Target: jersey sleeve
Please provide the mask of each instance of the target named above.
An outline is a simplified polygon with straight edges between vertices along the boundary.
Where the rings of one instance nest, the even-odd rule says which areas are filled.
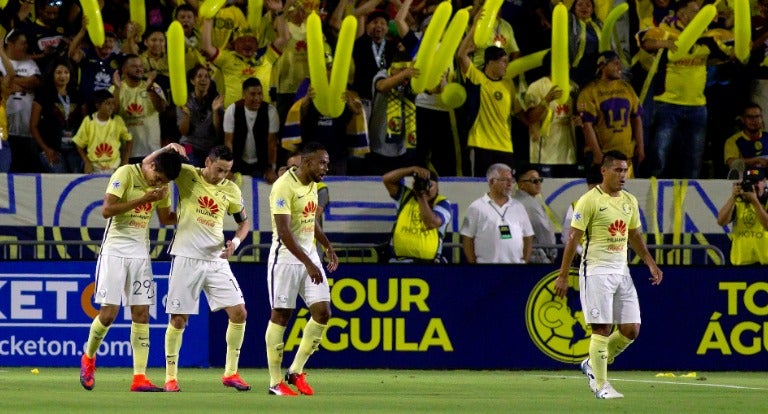
[[[591,218],[595,210],[594,198],[590,197],[591,192],[589,192],[581,197],[576,204],[574,208],[574,211],[571,223],[571,227],[582,231],[585,231],[589,225]]]
[[[289,186],[287,186],[287,180],[281,180],[273,184],[273,188],[270,194],[270,206],[271,214],[284,214],[291,215],[292,196],[293,195]]]
[[[242,212],[244,208],[244,203],[241,192],[239,188],[235,183],[230,181],[229,184],[230,190],[230,200],[228,208],[228,214],[233,215]]]
[[[110,178],[108,186],[105,194],[110,194],[115,196],[119,199],[123,198],[123,196],[132,184],[128,173],[130,166],[126,166],[119,168],[114,172]]]
[[[639,207],[636,197],[628,193],[627,193],[631,200],[632,214],[629,223],[629,230],[633,230],[641,227]]]

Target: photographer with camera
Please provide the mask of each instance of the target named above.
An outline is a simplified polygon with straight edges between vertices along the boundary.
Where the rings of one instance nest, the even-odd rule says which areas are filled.
[[[438,194],[438,179],[436,173],[421,167],[413,166],[393,170],[385,174],[381,179],[391,198],[398,201],[397,214],[389,246],[392,254],[391,262],[412,263],[416,262],[429,263],[443,263],[442,248],[444,235],[452,216],[450,208],[450,203],[445,197]],[[406,186],[404,182],[405,177],[413,177],[412,187]]]
[[[766,189],[768,181],[763,170],[759,169],[749,169],[744,172],[743,181],[734,183],[732,194],[718,213],[717,222],[722,227],[733,221],[733,235],[730,256],[731,265],[768,264],[768,193]]]

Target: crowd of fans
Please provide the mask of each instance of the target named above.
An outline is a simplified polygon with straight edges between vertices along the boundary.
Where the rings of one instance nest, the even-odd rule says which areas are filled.
[[[567,92],[552,86],[549,57],[545,55],[540,66],[513,77],[506,69],[518,59],[551,48],[554,0],[504,0],[486,43],[477,45],[473,32],[484,1],[452,0],[453,12],[472,5],[469,27],[452,65],[437,87],[415,94],[410,80],[421,75],[413,64],[422,36],[441,0],[265,0],[259,21],[247,20],[249,1],[228,0],[212,19],[199,16],[200,0],[146,0],[144,22],[131,22],[128,1],[101,1],[105,40],[102,46],[92,46],[82,8],[77,0],[9,0],[0,17],[2,94],[0,110],[0,172],[109,173],[122,164],[138,160],[169,142],[184,144],[192,162],[201,166],[209,149],[222,143],[234,148],[237,172],[273,181],[278,167],[303,143],[318,141],[329,150],[331,175],[381,175],[398,168],[420,166],[443,176],[484,176],[490,164],[534,165],[544,177],[583,177],[590,165],[601,163],[602,152],[618,149],[630,156],[635,177],[725,178],[729,171],[751,165],[765,167],[768,138],[762,131],[765,120],[750,119],[750,129],[740,122],[744,108],[762,109],[768,104],[768,0],[750,0],[752,37],[750,59],[742,61],[734,57],[735,19],[732,1],[686,0],[567,0],[571,88]],[[351,14],[359,20],[343,114],[328,118],[315,107],[316,92],[309,83],[306,21],[314,11],[322,18],[326,64],[330,74],[342,19]],[[188,102],[179,106],[171,94],[165,30],[176,19],[184,27]],[[712,23],[690,50],[677,51],[676,38],[708,3],[718,11]],[[630,10],[616,22],[609,51],[599,49],[602,26],[611,9],[626,2]],[[440,95],[450,83],[462,84],[467,98],[458,108]],[[727,138],[743,133],[743,144],[724,152]],[[609,92],[616,96],[600,101]]]

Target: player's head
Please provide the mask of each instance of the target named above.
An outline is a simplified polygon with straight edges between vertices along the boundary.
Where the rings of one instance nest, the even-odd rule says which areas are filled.
[[[301,178],[316,182],[320,182],[324,178],[328,171],[329,161],[329,155],[325,148],[322,144],[315,142],[311,142],[304,146],[300,152],[301,158],[301,164],[297,173]]]
[[[164,185],[177,178],[181,170],[182,158],[179,154],[174,151],[161,152],[151,163],[142,166],[142,170],[145,178],[148,184],[153,187]]]
[[[532,196],[535,196],[541,193],[542,184],[544,180],[541,177],[539,171],[534,167],[530,165],[517,169],[515,177],[517,181],[518,188]]]
[[[504,49],[496,46],[490,46],[484,50],[484,72],[490,77],[495,80],[501,79],[505,75],[509,61],[508,55]]]
[[[487,171],[486,175],[491,195],[507,196],[511,193],[515,183],[513,176],[514,174],[513,170],[508,165],[501,163],[497,163],[490,166]]]
[[[231,150],[227,146],[219,145],[211,149],[205,161],[205,167],[202,174],[207,183],[216,184],[227,178],[231,171],[233,166],[234,156]]]
[[[253,111],[258,110],[264,98],[263,91],[263,87],[261,82],[258,78],[252,77],[245,80],[242,85],[242,97],[246,108]]]
[[[608,192],[611,193],[619,191],[623,189],[626,179],[628,171],[628,157],[620,151],[612,150],[604,153],[601,171],[603,177],[602,184],[603,189]]]
[[[757,103],[751,102],[744,107],[740,116],[740,121],[743,127],[744,131],[750,134],[757,134],[764,128],[762,116],[762,109]]]

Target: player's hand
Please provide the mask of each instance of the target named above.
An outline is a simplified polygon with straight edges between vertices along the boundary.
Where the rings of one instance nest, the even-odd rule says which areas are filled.
[[[156,188],[145,193],[145,197],[146,201],[152,202],[161,200],[165,197],[168,191],[168,186],[164,186],[160,188]]]
[[[332,247],[329,247],[325,252],[325,254],[328,260],[328,263],[326,267],[329,273],[330,272],[334,272],[338,267],[338,262],[339,264],[338,258],[335,252]]]
[[[663,278],[663,273],[659,267],[657,265],[653,264],[653,265],[649,266],[651,273],[651,277],[648,279],[651,281],[652,285],[659,285],[661,282]]]
[[[237,247],[231,240],[227,240],[221,254],[220,253],[220,258],[227,259],[231,257],[234,253]]]
[[[188,156],[186,152],[186,148],[184,146],[177,143],[170,143],[163,148],[167,151],[174,151],[176,152],[184,158],[188,160]]]
[[[321,270],[314,263],[310,263],[305,265],[309,276],[313,284],[318,285],[322,283],[323,279],[323,275]]]
[[[562,277],[558,276],[555,281],[555,292],[556,296],[561,298],[565,297],[569,287],[569,281],[566,273],[566,277]]]

